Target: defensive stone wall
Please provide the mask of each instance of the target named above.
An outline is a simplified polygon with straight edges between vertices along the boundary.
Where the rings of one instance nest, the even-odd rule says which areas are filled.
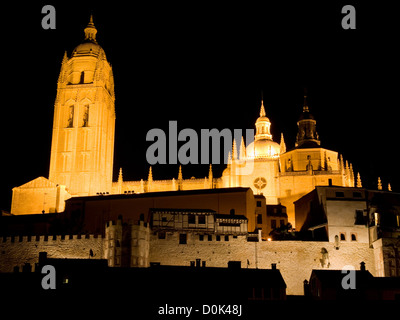
[[[33,266],[38,262],[39,252],[47,252],[49,258],[90,259],[103,259],[103,238],[99,235],[67,235],[63,236],[59,235],[54,236],[34,236],[0,237],[0,272],[12,272],[15,266],[22,267],[25,263],[29,263]],[[93,255],[89,256],[92,249]]]
[[[242,268],[258,268],[263,269],[270,268],[273,262],[280,271],[287,285],[287,294],[303,295],[303,280],[309,280],[312,269],[340,269],[350,265],[359,270],[360,262],[365,261],[367,270],[376,275],[374,249],[367,244],[354,242],[348,243],[341,243],[337,250],[333,242],[303,241],[247,241],[247,235],[239,235],[235,237],[231,235],[201,234],[194,232],[187,233],[185,244],[181,244],[182,240],[179,232],[167,232],[164,239],[159,239],[157,234],[151,234],[149,239],[143,238],[144,242],[149,244],[144,246],[146,252],[141,252],[139,256],[146,257],[145,262],[139,265],[146,266],[152,262],[158,262],[163,265],[176,265],[189,266],[191,261],[198,259],[204,262],[207,267],[227,267],[228,261],[241,261]],[[0,238],[0,272],[12,272],[15,266],[21,267],[26,263],[30,263],[33,267],[38,261],[39,252],[46,251],[49,258],[100,259],[105,258],[106,242],[101,236],[92,235],[82,236],[62,236],[32,236],[6,237]],[[132,246],[131,251],[132,258],[137,258],[138,254]],[[137,262],[132,266],[139,266]],[[89,255],[92,249],[93,256]]]
[[[199,241],[199,235],[192,233],[187,235],[187,244],[179,244],[179,234],[167,234],[166,239],[158,239],[156,235],[151,235],[151,240],[149,262],[158,262],[164,265],[180,265],[189,266],[191,261],[198,259],[205,261],[207,267],[227,267],[228,261],[241,261],[242,268],[270,268],[273,262],[280,271],[287,285],[287,294],[303,295],[303,280],[309,280],[312,269],[341,269],[348,265],[354,266],[355,270],[360,268],[360,262],[364,261],[368,270],[375,276],[374,250],[369,248],[368,244],[356,243],[341,243],[339,249],[335,249],[334,244],[329,242],[303,241],[272,241],[248,242],[245,236],[238,236],[236,239],[229,235],[228,242],[222,235],[217,242],[216,236],[212,234],[212,241],[208,241],[207,235],[203,237],[203,241]]]

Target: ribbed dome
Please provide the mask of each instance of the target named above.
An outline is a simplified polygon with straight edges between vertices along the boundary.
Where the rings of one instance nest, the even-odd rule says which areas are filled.
[[[97,30],[94,25],[92,16],[90,16],[90,20],[87,26],[84,30],[85,38],[84,42],[79,45],[74,49],[72,53],[72,57],[81,56],[88,56],[101,57],[106,59],[105,53],[101,46],[97,42],[96,38]]]
[[[91,56],[98,57],[101,55],[105,58],[106,58],[105,53],[101,46],[96,43],[94,43],[90,41],[81,44],[76,47],[73,51],[71,57],[82,56]]]
[[[275,158],[279,156],[280,152],[280,145],[277,143],[271,140],[267,139],[260,139],[253,142],[247,146],[246,150],[246,154],[247,158]]]

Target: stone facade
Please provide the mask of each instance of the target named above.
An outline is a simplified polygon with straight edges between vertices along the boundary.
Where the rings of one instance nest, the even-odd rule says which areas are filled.
[[[12,272],[15,266],[21,267],[26,263],[33,265],[38,262],[39,252],[47,252],[49,257],[54,258],[58,258],[103,259],[104,255],[104,239],[99,235],[66,235],[46,236],[36,236],[0,237],[0,272]]]
[[[220,234],[218,239],[216,234],[211,234],[211,240],[207,236],[200,240],[201,233],[187,233],[186,244],[180,244],[180,232],[167,232],[165,239],[159,239],[158,235],[150,232],[149,228],[139,224],[132,234],[136,233],[137,237],[132,236],[130,240],[132,244],[125,247],[122,233],[115,232],[122,224],[115,223],[105,238],[97,237],[90,235],[87,239],[84,235],[79,239],[75,234],[71,239],[67,236],[47,237],[41,235],[37,241],[35,236],[30,239],[26,236],[20,237],[0,239],[0,272],[11,272],[15,266],[21,267],[26,263],[33,265],[37,262],[39,252],[46,251],[49,258],[55,258],[108,259],[109,266],[124,266],[123,250],[127,250],[130,261],[132,267],[147,267],[151,263],[156,262],[163,265],[188,266],[197,259],[204,261],[206,266],[213,267],[226,267],[229,261],[241,261],[242,267],[255,268],[269,268],[273,262],[281,272],[287,286],[287,294],[303,295],[303,281],[309,277],[313,269],[340,269],[347,265],[358,266],[361,261],[365,262],[369,271],[376,276],[376,272],[374,249],[363,243],[350,243],[342,244],[339,250],[335,250],[334,243],[314,241],[248,241],[248,235]],[[116,236],[121,238],[118,248]],[[114,240],[113,247],[109,244]],[[92,249],[93,256],[89,255]]]

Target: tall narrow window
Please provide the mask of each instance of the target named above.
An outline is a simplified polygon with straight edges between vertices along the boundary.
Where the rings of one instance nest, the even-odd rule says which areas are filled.
[[[84,82],[84,71],[82,71],[80,77],[80,84],[83,84]]]
[[[74,111],[74,105],[70,105],[72,106],[69,106],[69,111],[67,125],[68,128],[72,128],[73,127]]]
[[[179,244],[187,244],[187,234],[179,234]]]
[[[83,119],[83,123],[82,127],[88,127],[89,117],[89,105],[85,105],[84,108]]]

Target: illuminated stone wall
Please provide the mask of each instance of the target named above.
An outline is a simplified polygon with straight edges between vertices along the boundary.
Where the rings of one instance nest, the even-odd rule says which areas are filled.
[[[88,259],[91,249],[93,252],[93,259],[103,259],[103,239],[101,236],[89,235],[88,236],[68,235],[64,237],[57,235],[54,239],[52,235],[47,237],[43,236],[27,238],[29,236],[7,237],[0,237],[0,272],[12,272],[15,265],[20,267],[29,262],[33,266],[38,262],[39,252],[47,252],[49,258],[73,258]]]
[[[213,267],[227,267],[228,261],[241,261],[243,268],[271,268],[271,263],[276,263],[287,285],[287,294],[303,295],[303,280],[309,280],[312,269],[341,269],[347,265],[353,265],[357,270],[361,261],[365,262],[368,270],[375,275],[374,249],[370,249],[368,244],[356,243],[343,243],[338,250],[334,249],[334,244],[329,242],[283,241],[277,241],[247,242],[246,236],[239,236],[235,239],[229,235],[229,241],[225,241],[225,237],[221,236],[220,241],[216,241],[216,236],[212,234],[212,241],[208,241],[207,236],[201,242],[198,235],[190,232],[187,237],[187,244],[179,244],[179,233],[169,234],[167,233],[166,239],[158,239],[156,235],[151,235],[150,262],[159,262],[163,265],[180,265],[189,266],[191,261],[198,259],[206,262],[206,266]],[[327,254],[320,253],[325,249]]]
[[[133,266],[147,266],[152,262],[158,262],[164,265],[176,265],[189,266],[191,261],[198,259],[205,261],[207,267],[227,267],[228,261],[241,261],[242,268],[271,268],[271,263],[276,263],[287,285],[287,294],[303,295],[303,280],[308,280],[313,269],[341,269],[347,265],[353,265],[357,270],[361,261],[365,261],[367,269],[375,276],[377,270],[383,270],[382,259],[375,262],[375,256],[379,259],[379,248],[371,249],[368,244],[358,243],[342,243],[337,251],[334,247],[334,244],[329,242],[305,241],[275,241],[247,242],[247,235],[239,235],[235,239],[231,234],[227,240],[222,234],[217,242],[216,234],[212,234],[212,241],[205,235],[202,241],[199,240],[199,235],[194,233],[187,233],[187,244],[179,244],[179,232],[171,233],[166,232],[166,239],[158,239],[158,235],[150,233],[150,240],[148,240],[148,231],[143,233],[137,232],[142,226],[133,232],[137,237],[132,237],[131,251]],[[68,235],[63,239],[58,235],[55,240],[51,235],[46,241],[43,235],[37,241],[35,236],[28,241],[28,237],[0,238],[0,272],[12,272],[14,266],[21,266],[27,263],[34,265],[38,260],[39,251],[47,251],[49,258],[75,258],[88,259],[90,250],[94,253],[93,259],[101,259],[108,258],[109,264],[111,256],[107,252],[107,242],[105,238],[97,237],[90,235],[88,239],[83,236],[80,240],[75,234],[71,240]],[[135,245],[135,239],[141,242],[139,247]],[[121,246],[121,251],[127,249]]]
[[[48,213],[64,212],[65,204],[65,200],[69,199],[70,195],[64,185],[58,185],[43,177],[39,177],[18,187],[13,188],[12,193],[12,200],[11,213],[16,215],[27,214],[38,214],[43,212]]]

